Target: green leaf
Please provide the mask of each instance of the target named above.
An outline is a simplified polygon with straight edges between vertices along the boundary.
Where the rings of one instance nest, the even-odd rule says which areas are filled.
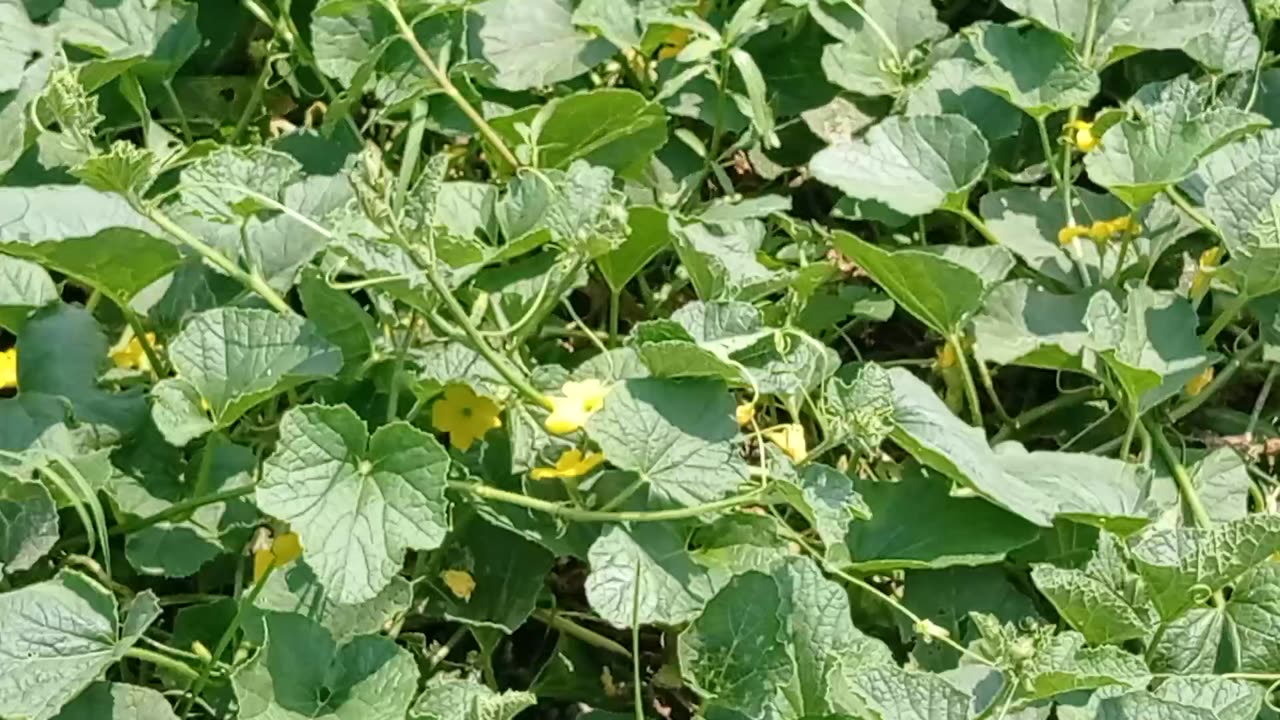
[[[1132,550],[1137,569],[1147,583],[1152,601],[1163,619],[1171,619],[1237,580],[1245,572],[1263,562],[1280,548],[1280,516],[1251,516],[1244,519],[1206,529],[1193,528],[1153,529],[1139,537]]]
[[[978,76],[978,84],[1002,97],[1031,116],[1042,120],[1054,112],[1088,104],[1101,88],[1098,76],[1081,62],[1053,33],[1036,29],[1022,31],[1006,25],[984,24],[970,27],[966,32],[977,60],[985,71]]]
[[[902,60],[915,46],[941,38],[947,34],[947,27],[939,21],[934,7],[926,0],[869,0],[863,4],[862,12],[856,12],[841,3],[830,0],[813,0],[808,3],[812,16],[830,34],[842,42],[824,47],[821,65],[828,79],[849,91],[864,95],[898,94],[906,84],[908,68]]]
[[[829,432],[861,451],[875,451],[890,434],[894,412],[894,399],[892,382],[885,368],[873,363],[853,367],[853,372],[840,371],[839,376],[828,381],[823,390],[821,407],[828,417]]]
[[[339,644],[357,636],[378,633],[391,621],[407,612],[412,602],[412,586],[404,578],[396,577],[372,599],[354,604],[342,604],[331,601],[310,567],[301,561],[286,569],[276,571],[268,578],[255,603],[260,610],[303,615],[323,626]]]
[[[1131,116],[1109,128],[1102,136],[1100,148],[1085,157],[1085,166],[1091,180],[1108,189],[1134,208],[1145,204],[1166,188],[1183,180],[1194,170],[1200,157],[1240,135],[1267,127],[1270,123],[1264,117],[1219,103],[1213,99],[1208,88],[1197,84],[1186,75],[1167,82],[1145,86],[1130,101]]]
[[[623,177],[635,177],[646,167],[650,158],[667,142],[666,119],[661,107],[634,90],[618,88],[603,88],[554,99],[533,113],[526,109],[505,117],[495,118],[492,124],[510,147],[514,148],[525,143],[516,126],[522,123],[536,128],[537,165],[542,168],[565,169],[575,160],[581,159],[595,166],[607,167]],[[495,152],[494,167],[510,171]]]
[[[615,249],[596,258],[597,267],[612,290],[618,293],[659,253],[670,243],[669,218],[666,213],[655,207],[640,206],[629,208],[627,239]]]
[[[973,698],[938,675],[915,672],[890,666],[872,668],[853,677],[850,683],[851,689],[883,720],[967,720],[970,716],[970,708]]]
[[[974,354],[981,361],[1004,365],[1013,364],[1041,368],[1083,370],[1081,354],[1090,341],[1084,319],[1092,293],[1083,292],[1072,295],[1057,294],[1030,280],[1018,279],[1003,283],[991,291],[982,310],[973,320]]]
[[[29,569],[52,549],[59,536],[59,527],[57,509],[47,489],[41,483],[23,481],[0,471],[0,578],[15,572]]]
[[[1129,290],[1126,307],[1122,312],[1110,294],[1098,293],[1090,300],[1084,323],[1090,328],[1090,348],[1099,353],[1116,379],[1124,389],[1130,402],[1142,412],[1179,393],[1188,381],[1216,360],[1216,356],[1205,353],[1197,336],[1198,319],[1189,302],[1171,292],[1154,290],[1146,286],[1136,286]]]
[[[109,429],[115,436],[131,434],[145,419],[146,407],[142,396],[136,391],[110,392],[99,385],[98,379],[107,362],[108,342],[101,328],[92,315],[81,307],[59,304],[47,306],[32,316],[24,327],[16,346],[19,358],[18,384],[23,393],[36,393],[62,397],[68,400],[78,420],[98,426],[99,433]],[[71,347],[78,349],[73,354],[66,351]]]
[[[910,216],[922,215],[940,209],[961,210],[970,190],[984,174],[987,166],[988,146],[980,131],[968,120],[956,115],[905,117],[893,116],[876,125],[860,140],[833,145],[817,153],[810,162],[810,170],[815,178],[857,199],[878,201],[897,212]]]
[[[493,85],[506,90],[524,90],[572,79],[584,73],[612,56],[617,50],[608,42],[577,30],[572,21],[572,4],[567,0],[488,0],[474,9],[482,21],[476,33],[478,54],[494,67]]]
[[[989,144],[1016,134],[1020,128],[1023,118],[1021,112],[1001,96],[985,88],[984,70],[977,63],[961,58],[947,58],[933,64],[925,77],[911,87],[906,97],[905,114],[911,116],[925,116],[947,114],[962,116],[978,127]]]
[[[713,596],[725,578],[696,564],[687,551],[687,530],[679,525],[659,523],[640,523],[630,526],[614,525],[606,529],[592,545],[588,560],[592,568],[584,586],[588,601],[599,616],[616,627],[627,628],[637,623],[643,625],[656,624],[675,626],[688,622],[698,616],[709,598]]]
[[[776,488],[814,529],[827,549],[828,559],[843,548],[851,526],[855,520],[869,520],[872,516],[872,510],[861,495],[854,489],[854,481],[847,475],[834,468],[817,463],[806,464],[797,478],[782,478]]]
[[[1012,266],[1013,260],[1007,251],[998,247],[965,249],[957,248],[938,252],[912,249],[889,252],[847,233],[839,232],[833,237],[836,247],[860,266],[899,304],[931,328],[944,335],[954,334],[981,307],[986,290],[1000,281]],[[986,277],[973,268],[979,264],[996,269],[994,273]]]
[[[1217,720],[1254,720],[1261,709],[1264,699],[1264,691],[1259,685],[1245,681],[1212,676],[1186,677],[1169,677],[1154,693],[1159,698],[1194,708],[1209,710]]]
[[[200,46],[200,36],[196,26],[196,5],[176,0],[164,0],[154,3],[143,0],[122,0],[110,3],[101,3],[94,0],[67,0],[53,16],[52,21],[63,41],[87,51],[100,59],[89,67],[89,77],[97,78],[96,85],[127,70],[135,74],[171,78]]]
[[[786,644],[786,603],[777,582],[771,576],[756,572],[736,576],[709,602],[701,616],[680,635],[679,650],[680,667],[695,690],[710,697],[712,707],[735,711],[747,717],[761,717],[776,689],[788,683],[794,675],[795,669]]]
[[[1245,0],[1205,0],[1198,4],[1212,6],[1214,13],[1213,22],[1181,49],[1211,71],[1224,74],[1245,72],[1253,69],[1258,60],[1261,45]]]
[[[280,613],[265,613],[266,645],[251,661],[232,676],[232,685],[242,716],[299,720],[306,718],[333,720],[391,720],[405,717],[416,691],[419,671],[412,655],[385,637],[367,635],[354,638],[340,647],[322,626],[300,615]]]
[[[177,247],[162,238],[163,233],[119,196],[97,191],[85,186],[41,186],[29,188],[0,188],[0,252],[38,262],[47,268],[63,273],[104,293],[119,304],[124,305],[142,290],[174,269],[181,261]]]
[[[238,223],[261,212],[273,209],[272,205],[262,200],[259,195],[283,204],[285,187],[301,179],[301,163],[289,155],[260,146],[241,147],[223,146],[216,151],[205,156],[183,170],[180,188],[182,201],[187,210],[213,221],[225,223]]]
[[[181,446],[206,432],[227,428],[257,404],[309,381],[336,374],[343,366],[340,351],[323,338],[311,323],[299,317],[281,315],[267,310],[224,307],[204,312],[192,319],[169,345],[169,356],[177,377],[163,380],[152,390],[156,401],[151,414],[169,442]]]
[[[1099,688],[1118,685],[1133,688],[1145,687],[1151,681],[1151,675],[1142,658],[1114,646],[1086,648],[1083,636],[1074,632],[1066,632],[1054,636],[1038,650],[1022,669],[1026,674],[1024,694],[1030,699],[1043,699],[1078,690]]]
[[[1280,130],[1265,130],[1226,145],[1206,155],[1194,176],[1186,183],[1202,189],[1202,202],[1205,212],[1222,232],[1232,257],[1245,259],[1271,247],[1269,235],[1262,232],[1272,220],[1274,199],[1280,191]]]
[[[35,263],[6,256],[0,254],[0,327],[17,334],[28,316],[35,310],[59,300],[59,294],[47,271]]]
[[[167,699],[158,691],[150,688],[129,684],[109,682],[97,682],[91,685],[56,716],[55,720],[177,720],[178,716],[174,712]]]
[[[672,380],[647,378],[630,380],[615,385],[605,400],[603,408],[592,416],[586,427],[588,435],[599,445],[607,460],[617,468],[639,473],[648,485],[650,498],[658,505],[669,507],[691,506],[721,499],[734,493],[747,479],[747,469],[736,444],[737,426],[734,416],[734,400],[721,383],[708,380]]]
[[[1092,56],[1084,59],[1087,63],[1100,68],[1143,50],[1168,49],[1182,49],[1193,39],[1208,29],[1214,18],[1211,3],[1197,2],[1176,3],[1171,0],[1101,0],[1094,23],[1096,29]],[[1078,50],[1083,50],[1090,21],[1088,7],[1070,0],[1002,0],[1003,4],[1013,10],[1063,34],[1073,41]]]
[[[415,720],[512,720],[525,709],[534,706],[538,700],[531,693],[514,691],[496,692],[485,685],[474,680],[442,675],[433,676],[409,712],[409,716]]]
[[[951,638],[963,646],[981,637],[971,616],[978,613],[993,616],[1006,623],[1027,624],[1040,618],[1035,602],[1019,589],[1022,578],[1013,578],[1002,565],[985,565],[974,567],[955,567],[938,570],[908,570],[903,577],[903,604],[910,610],[950,633]],[[921,642],[920,631],[908,617],[900,616],[897,622],[899,636],[903,642],[915,642],[910,654],[921,669],[940,672],[956,667],[961,660],[961,654],[951,646],[938,642]],[[962,689],[973,689],[961,684]]]
[[[719,223],[694,222],[682,225],[673,218],[671,225],[672,241],[699,297],[704,300],[730,300],[751,301],[776,290],[784,284],[785,280],[780,273],[762,264],[757,257],[765,240],[766,228],[759,220],[747,220]]]
[[[1067,569],[1041,564],[1034,566],[1031,577],[1037,588],[1054,606],[1062,618],[1083,635],[1090,644],[1117,644],[1127,640],[1147,638],[1158,623],[1141,579],[1128,568],[1119,541],[1112,535],[1104,533],[1100,537],[1098,549],[1083,570]]]
[[[445,495],[449,456],[433,437],[402,422],[383,426],[370,436],[364,421],[347,406],[327,407],[307,405],[290,409],[281,420],[278,448],[267,460],[256,494],[257,503],[264,511],[291,523],[304,546],[304,558],[335,602],[350,604],[372,599],[388,585],[400,569],[406,549],[430,550],[440,546],[448,529],[450,504]]]
[[[477,585],[470,598],[457,596],[437,578],[430,578],[428,587],[436,606],[432,611],[441,613],[445,618],[473,626],[499,629],[505,634],[512,634],[525,622],[536,606],[555,558],[548,550],[514,533],[478,518],[458,522],[461,528],[449,537],[440,566],[442,571],[453,570],[469,573]]]
[[[256,459],[249,448],[236,445],[206,445],[200,456],[188,465],[185,479],[179,469],[179,456],[154,430],[140,436],[134,447],[116,454],[115,463],[122,472],[111,479],[109,490],[121,514],[141,519],[167,510],[177,503],[196,500],[207,495],[249,486],[253,483]],[[183,577],[193,575],[210,560],[226,552],[240,552],[261,518],[248,500],[237,499],[201,506],[184,519],[166,520],[129,534],[125,543],[126,555],[133,566],[144,574]]]
[[[877,572],[908,568],[942,568],[957,565],[977,565],[1000,562],[1008,552],[1032,542],[1039,533],[1034,525],[980,498],[955,498],[950,495],[948,478],[915,465],[904,472],[897,483],[856,480],[854,486],[870,508],[871,519],[853,524],[848,534],[847,555],[850,565],[861,572]],[[922,524],[915,520],[927,516],[930,522]]]
[[[377,335],[377,328],[372,318],[350,294],[330,286],[320,273],[309,271],[304,274],[298,286],[298,291],[308,318],[322,336],[341,350],[343,358],[343,374],[349,377],[356,375],[363,365],[374,353],[374,340]]]
[[[1238,672],[1272,672],[1280,663],[1280,647],[1273,641],[1280,629],[1280,565],[1273,562],[1260,565],[1249,571],[1236,582],[1227,610],[1240,651]]]
[[[78,572],[63,570],[52,579],[0,594],[0,619],[6,630],[0,634],[0,714],[7,716],[29,716],[34,720],[48,720],[124,655],[160,612],[155,595],[148,591],[138,594],[129,606],[124,621],[120,620],[115,596],[107,589]]]

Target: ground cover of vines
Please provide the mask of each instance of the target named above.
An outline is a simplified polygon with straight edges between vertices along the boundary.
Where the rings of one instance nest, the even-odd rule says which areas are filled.
[[[0,0],[0,719],[51,720],[1276,720],[1280,711],[1280,171],[1280,2],[1248,0]]]

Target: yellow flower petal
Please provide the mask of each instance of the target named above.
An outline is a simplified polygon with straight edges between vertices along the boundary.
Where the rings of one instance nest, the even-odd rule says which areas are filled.
[[[548,432],[555,434],[565,434],[577,431],[584,425],[591,415],[602,407],[609,388],[598,380],[589,379],[581,382],[566,382],[562,387],[563,396],[553,396],[549,398],[553,406],[552,411],[543,423]]]
[[[1068,245],[1077,238],[1088,234],[1088,228],[1076,225],[1068,225],[1059,230],[1058,235],[1058,240],[1061,245]]]
[[[472,576],[466,571],[449,569],[441,573],[440,577],[442,581],[455,596],[465,601],[469,602],[476,587],[476,582]]]
[[[0,390],[17,387],[18,379],[17,369],[18,365],[17,353],[16,349],[11,349],[6,351],[0,352]]]
[[[938,349],[936,364],[939,369],[947,369],[956,365],[957,359],[956,350],[952,343],[948,341],[943,346]]]
[[[531,472],[531,477],[538,480],[554,478],[575,478],[585,475],[603,463],[605,458],[602,453],[589,452],[585,454],[579,449],[573,448],[563,452],[557,460],[554,467],[542,467],[534,468]]]
[[[113,350],[110,354],[111,359],[117,367],[121,368],[151,371],[151,363],[139,338],[134,334],[124,346]],[[151,347],[156,347],[156,336],[152,333],[146,333],[144,337]]]
[[[1100,141],[1092,131],[1093,123],[1080,120],[1076,120],[1066,126],[1073,131],[1072,138],[1073,143],[1077,148],[1086,153],[1096,149]]]
[[[266,576],[267,572],[274,566],[274,554],[268,549],[259,549],[254,552],[254,583],[261,582],[262,578]]]
[[[1215,371],[1213,366],[1209,366],[1186,383],[1184,389],[1185,393],[1191,397],[1198,396],[1213,379],[1215,375]]]
[[[262,548],[255,551],[254,556],[254,583],[260,582],[272,567],[282,567],[292,562],[302,555],[302,548],[299,536],[295,533],[289,532],[278,536],[273,539],[270,549]]]
[[[477,395],[469,386],[456,384],[446,387],[440,399],[436,400],[432,408],[432,424],[435,429],[449,434],[450,443],[454,448],[464,451],[468,450],[475,441],[482,438],[489,430],[501,427],[500,408],[492,399]]]
[[[738,405],[735,411],[735,417],[736,421],[739,426],[745,426],[751,423],[755,417],[755,408],[753,402],[749,402]]]
[[[807,455],[807,444],[802,426],[796,423],[791,423],[763,432],[764,436],[777,445],[790,457],[797,462],[802,461]]]

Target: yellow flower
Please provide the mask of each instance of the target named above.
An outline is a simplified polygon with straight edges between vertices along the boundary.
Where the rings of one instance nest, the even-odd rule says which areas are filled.
[[[1198,264],[1191,283],[1190,296],[1198,299],[1203,297],[1208,290],[1214,272],[1220,262],[1223,251],[1222,246],[1214,246],[1201,253]]]
[[[576,478],[585,475],[603,463],[604,457],[602,453],[589,452],[585,454],[579,449],[574,448],[564,451],[557,460],[554,467],[539,467],[532,470],[531,477],[538,480],[554,478]]]
[[[936,355],[936,364],[939,369],[947,369],[956,365],[957,361],[956,349],[952,343],[948,341],[939,348]]]
[[[1209,366],[1186,383],[1183,391],[1190,397],[1198,396],[1213,379],[1215,375],[1215,371],[1213,367]]]
[[[1102,220],[1096,221],[1088,228],[1087,233],[1091,238],[1100,243],[1104,242],[1116,236],[1131,233],[1135,234],[1141,231],[1141,226],[1129,216],[1122,216],[1109,220]]]
[[[468,450],[475,441],[483,437],[489,430],[501,427],[500,410],[493,400],[478,395],[468,386],[455,384],[446,387],[442,398],[437,400],[432,407],[432,425],[439,431],[448,433],[451,446],[463,451]]]
[[[1073,224],[1066,226],[1059,230],[1058,235],[1058,240],[1061,245],[1065,246],[1073,242],[1076,238],[1084,236],[1089,233],[1089,228]]]
[[[743,426],[749,425],[755,419],[755,408],[753,402],[747,402],[738,405],[735,411],[735,418],[738,425]]]
[[[678,55],[688,43],[690,38],[690,33],[688,29],[678,27],[669,32],[657,54],[658,60],[672,58]]]
[[[465,601],[469,602],[476,587],[476,581],[467,571],[450,569],[441,573],[440,577],[442,581],[455,596]]]
[[[797,462],[802,461],[807,455],[807,445],[802,425],[792,423],[764,431],[764,436],[777,445],[790,457]]]
[[[269,549],[263,548],[254,552],[254,583],[260,582],[270,569],[274,567],[281,567],[295,561],[302,553],[302,548],[299,537],[296,533],[290,532],[275,537]]]
[[[607,391],[605,385],[595,378],[578,382],[566,382],[562,387],[562,396],[550,398],[554,408],[544,423],[546,430],[554,434],[566,434],[581,429],[591,415],[602,407]]]
[[[11,349],[6,351],[0,352],[0,390],[17,387],[18,379],[17,369],[18,369],[17,349]]]
[[[1075,132],[1071,135],[1073,144],[1083,152],[1089,152],[1095,149],[1101,141],[1092,133],[1093,123],[1081,120],[1077,120],[1070,123],[1065,127]]]
[[[151,364],[142,343],[135,334],[124,346],[111,350],[110,357],[118,368],[135,369],[147,372],[151,370]],[[152,333],[145,333],[145,339],[152,348],[156,348],[156,336]]]

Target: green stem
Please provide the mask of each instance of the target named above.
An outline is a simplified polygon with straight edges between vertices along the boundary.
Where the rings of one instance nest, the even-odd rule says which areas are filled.
[[[1201,339],[1203,347],[1208,348],[1213,346],[1217,336],[1237,318],[1247,305],[1250,297],[1242,292],[1237,294],[1230,304],[1216,317]]]
[[[184,689],[184,700],[179,706],[179,716],[185,720],[195,699],[207,683],[212,670],[226,651],[238,631],[247,608],[252,606],[270,578],[275,568],[272,564],[247,594],[243,596],[238,604],[230,625],[225,629],[210,658],[200,672],[198,677]]]
[[[641,593],[641,567],[640,562],[637,558],[635,570],[632,595],[631,630],[631,638],[632,644],[631,657],[633,673],[633,704],[635,715],[635,720],[644,720],[643,701],[643,692],[641,668],[640,635],[639,613]]]
[[[266,86],[271,78],[271,57],[264,58],[263,65],[249,99],[238,120],[228,144],[237,144],[247,128],[251,118],[259,106],[265,93]]]
[[[958,336],[953,334],[946,339],[954,348],[958,366],[961,372],[965,392],[970,409],[972,421],[975,426],[981,428],[983,424],[980,401],[975,383],[964,348]]]
[[[577,623],[553,610],[538,608],[533,611],[532,617],[553,629],[564,633],[589,645],[630,659],[633,655],[624,646]]]
[[[399,399],[402,385],[400,376],[403,372],[407,356],[408,348],[414,333],[414,327],[417,321],[417,313],[410,313],[408,326],[404,332],[401,342],[397,344],[395,358],[393,364],[391,383],[388,394],[388,403],[385,419],[387,423],[393,422],[398,416]]]
[[[275,309],[284,314],[294,314],[293,310],[284,299],[259,276],[247,273],[216,249],[210,246],[176,223],[157,207],[142,210],[150,220],[184,244],[202,256],[205,260],[262,297]]]
[[[1009,423],[1011,419],[1003,405],[995,388],[992,376],[985,362],[975,355],[974,362],[977,369],[979,378],[989,399],[1002,423]]]
[[[1120,459],[1127,462],[1130,455],[1131,447],[1135,432],[1138,425],[1141,413],[1136,402],[1130,402],[1126,410],[1129,416],[1129,420],[1120,447]]]
[[[424,99],[415,102],[412,108],[411,120],[407,135],[397,182],[394,206],[397,212],[402,212],[405,206],[405,202],[412,183],[415,170],[421,153],[428,115],[428,104]]]
[[[992,439],[992,445],[1010,439],[1014,432],[1025,428],[1045,417],[1063,409],[1086,403],[1098,397],[1097,393],[1092,389],[1087,389],[1062,394],[1052,400],[1031,408],[1021,413],[1003,426]]]
[[[199,677],[200,673],[185,663],[157,652],[136,646],[130,648],[125,652],[125,656],[152,664],[169,670],[184,677],[189,681],[193,681]]]
[[[1266,377],[1252,409],[1249,422],[1246,428],[1245,436],[1251,439],[1270,395],[1275,379],[1280,369],[1280,364],[1271,364]]]
[[[983,220],[966,207],[962,207],[952,211],[962,218],[969,224],[987,241],[993,245],[1001,245],[1000,241],[988,227]]]
[[[1213,522],[1197,493],[1192,480],[1161,429],[1154,421],[1147,419],[1145,423],[1157,450],[1172,473],[1179,490],[1191,513],[1195,525],[1205,529],[1212,527]],[[1215,606],[1220,609],[1225,606],[1225,600],[1221,591],[1216,591],[1213,596]]]
[[[518,169],[522,165],[502,138],[475,108],[461,93],[442,69],[438,66],[418,40],[413,30],[401,12],[398,3],[393,0],[382,0],[382,6],[390,13],[398,28],[401,36],[410,46],[420,61],[447,96],[452,99],[492,146],[513,169]]]
[[[1052,145],[1044,117],[1036,117],[1035,120],[1038,130],[1039,135],[1046,164],[1048,167],[1056,185],[1061,189],[1065,182],[1065,174],[1059,171],[1054,162],[1054,155],[1052,149]]]
[[[430,262],[418,264],[425,265],[426,276],[433,289],[477,350],[508,383],[528,399],[548,410],[554,410],[554,405],[546,395],[535,388],[515,369],[507,359],[499,355],[480,334],[476,327],[472,324],[467,313],[438,274],[435,263]],[[415,260],[421,259],[414,252]]]
[[[185,113],[179,100],[173,88],[171,80],[166,79],[161,82],[163,88],[168,99],[173,105],[180,127],[184,142],[190,146],[194,141],[193,135],[189,126]]]
[[[224,502],[251,494],[256,489],[252,484],[177,503],[150,516],[133,521],[116,525],[107,532],[109,536],[123,535],[141,530],[167,520],[183,517],[201,507],[220,502]],[[58,548],[78,546],[87,542],[85,535],[66,539],[58,543]]]
[[[197,497],[203,497],[211,476],[215,453],[222,438],[221,431],[214,431],[208,436],[201,454],[201,460],[194,486],[193,495]]]
[[[1214,236],[1219,242],[1223,242],[1225,238],[1220,230],[1213,221],[1192,205],[1186,197],[1175,187],[1171,186],[1164,190],[1164,194],[1184,213],[1203,228]]]
[[[754,503],[760,503],[761,490],[755,490],[718,501],[689,507],[658,511],[599,511],[570,507],[474,482],[460,481],[449,481],[449,487],[456,491],[469,493],[480,498],[511,504],[578,522],[657,522],[693,518],[714,512],[731,509]]]
[[[609,312],[609,334],[610,344],[617,344],[619,336],[621,289],[611,289]]]

